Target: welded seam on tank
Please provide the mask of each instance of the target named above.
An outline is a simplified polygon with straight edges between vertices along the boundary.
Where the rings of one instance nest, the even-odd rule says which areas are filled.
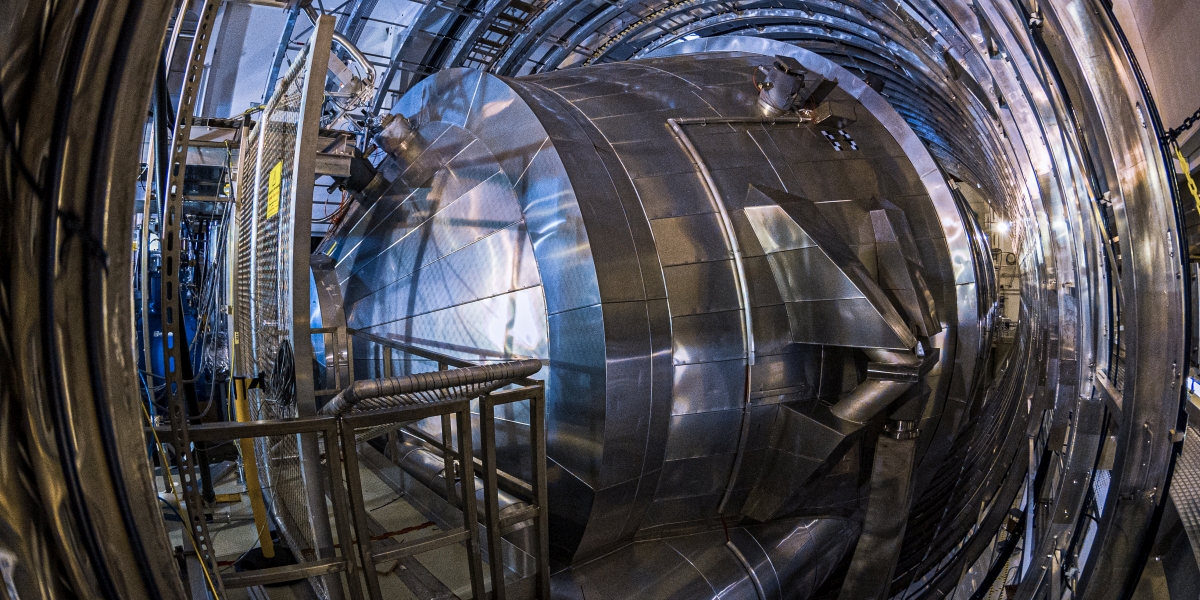
[[[783,583],[768,551],[762,544],[758,537],[743,529],[760,549],[766,559],[766,563],[771,567],[771,572],[775,577],[776,585],[776,589],[779,590],[782,599],[783,587]]]
[[[762,600],[767,600],[764,588],[756,572],[753,567],[742,553],[732,541],[727,540],[725,545],[730,551],[748,574],[758,596]]]
[[[751,371],[754,364],[755,348],[753,333],[753,323],[743,259],[734,228],[719,191],[704,160],[676,119],[667,119],[668,125],[687,153],[700,174],[711,199],[716,206],[733,256],[743,315],[743,334],[746,356],[742,415],[739,433],[738,449],[718,509],[718,513],[724,513],[739,472],[748,441],[749,418],[751,403]]]
[[[409,192],[405,199],[395,205],[390,212],[382,217],[380,221],[368,227],[353,246],[344,252],[342,258],[335,262],[335,266],[339,266],[348,258],[355,255],[357,249],[372,233],[386,222],[387,218],[409,200],[420,186]],[[437,144],[437,142],[451,129],[447,129],[442,132],[427,146],[422,151],[413,162],[417,162]],[[358,222],[362,222],[373,215],[375,208],[380,205],[377,201],[364,213]],[[401,178],[410,169],[411,165],[400,174]],[[457,157],[467,147],[465,146],[450,161]],[[338,282],[344,283],[344,280]]]
[[[544,87],[539,85],[538,87],[545,92],[558,98],[559,101],[572,108],[587,121],[588,126],[607,143],[610,150],[614,147],[611,141],[601,128],[597,126],[593,119],[589,117],[580,109],[576,103],[568,99],[557,90]],[[626,482],[635,479],[638,481],[634,493],[636,498],[641,494],[643,485],[646,478],[647,474],[657,470],[661,471],[663,465],[663,461],[661,461],[651,469],[647,469],[646,461],[646,457],[650,455],[650,444],[653,434],[652,432],[648,431],[643,446],[643,451],[641,459],[641,466],[637,477],[625,480]],[[640,214],[641,218],[646,219],[644,204],[641,195],[636,186],[630,181],[632,190],[635,198],[642,209]],[[619,198],[621,194],[618,189],[616,181],[612,173],[605,164],[601,160],[601,164]],[[646,297],[646,273],[640,268],[640,254],[635,248],[635,254],[639,255],[639,278],[641,282],[643,291],[643,296]],[[618,153],[613,152],[612,156],[622,168],[624,174],[629,177],[629,169]],[[653,410],[654,398],[654,374],[652,368],[650,389],[651,397],[651,411]],[[625,207],[624,202],[620,202],[626,223],[631,223],[628,212]],[[659,268],[658,273],[663,279],[663,285],[665,290],[665,275],[662,270],[662,266],[661,261],[658,261]],[[625,522],[622,526],[622,530],[628,527],[629,521],[633,515],[633,511],[627,514]],[[647,308],[647,315],[648,323],[651,318],[649,309],[650,299],[647,297],[644,303]],[[653,326],[649,331],[651,343],[651,352],[653,355]],[[657,253],[657,240],[653,240],[654,246],[653,251],[656,259],[658,258]],[[550,142],[549,136],[543,144],[543,147]],[[583,126],[576,117],[577,125]],[[668,317],[668,326],[670,326],[670,318]],[[619,485],[625,482],[620,482],[614,485]],[[657,487],[657,480],[654,485]]]
[[[661,542],[675,552],[688,563],[708,586],[713,591],[714,597],[719,597],[719,592],[701,569],[687,556],[674,545],[670,543],[669,539],[665,539]]]
[[[416,194],[421,189],[427,187],[423,184],[428,183],[423,181],[420,185],[412,186],[409,192],[401,202],[395,204],[389,212],[381,217],[377,222],[373,224],[364,232],[358,244],[355,244],[354,248],[343,256],[343,259],[336,264],[340,265],[347,258],[351,256],[358,256],[355,251],[364,240],[369,239],[374,232],[386,224],[389,224],[389,217],[408,203]],[[424,220],[412,227],[409,232],[394,242],[386,248],[382,249],[353,271],[348,275],[354,275],[371,262],[383,255],[395,245],[404,239],[424,225],[431,219],[435,218],[441,211],[446,209],[472,190],[479,185],[482,181],[471,188],[466,190],[459,196],[450,202],[438,208],[439,209]],[[441,168],[447,168],[455,160],[479,140],[472,140],[462,148],[452,157],[443,164]],[[442,136],[440,135],[422,154],[422,156],[431,149]],[[401,173],[400,178],[412,168],[412,164]],[[368,213],[380,204],[376,203],[371,208]],[[412,162],[415,163],[419,162],[420,157]]]
[[[491,180],[504,175],[503,171],[497,171],[484,180],[478,182],[451,201],[440,206],[437,210],[376,254],[348,273],[347,277],[340,282],[344,284],[353,276],[361,273],[366,268],[382,257],[386,256],[390,251],[398,245],[405,242],[419,233],[428,233],[428,226],[436,219],[474,191]],[[399,274],[397,279],[387,282],[384,287],[426,266],[434,261],[414,266],[413,270]],[[520,221],[511,222],[470,243],[483,239]],[[449,253],[456,252],[459,248]]]

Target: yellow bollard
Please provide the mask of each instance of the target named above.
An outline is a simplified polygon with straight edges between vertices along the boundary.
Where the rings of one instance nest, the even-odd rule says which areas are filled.
[[[267,515],[257,468],[252,439],[245,438],[237,440],[242,456],[243,469],[255,524],[258,534],[261,549],[264,558],[273,558],[275,554],[273,543],[267,523]],[[249,409],[246,386],[248,381],[244,378],[234,377],[236,419],[240,422],[250,421]]]

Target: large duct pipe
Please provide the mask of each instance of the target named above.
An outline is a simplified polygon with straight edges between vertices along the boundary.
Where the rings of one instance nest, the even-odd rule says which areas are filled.
[[[386,378],[357,380],[336,395],[319,411],[324,415],[337,415],[355,408],[363,409],[382,408],[395,405],[398,401],[393,397],[406,397],[407,403],[422,403],[475,397],[490,392],[537,373],[543,367],[539,360],[529,359],[491,365],[485,365]]]
[[[853,520],[838,518],[791,519],[763,525],[730,527],[726,529],[636,542],[618,551],[560,574],[554,579],[553,596],[575,600],[598,598],[676,600],[809,598],[838,565],[856,537],[859,527]]]
[[[833,414],[844,420],[858,424],[865,424],[894,402],[917,381],[922,360],[915,352],[900,352],[882,349],[865,349],[865,353],[872,362],[868,367],[868,378],[848,394],[839,399],[830,409]]]
[[[477,363],[532,357],[549,364],[545,367],[552,546],[576,565],[623,548],[648,548],[641,540],[707,531],[726,555],[723,522],[736,529],[748,516],[770,526],[807,505],[865,505],[869,464],[853,461],[821,478],[839,485],[814,489],[803,475],[830,469],[839,456],[860,456],[858,430],[912,388],[926,362],[950,367],[955,352],[927,336],[954,325],[958,311],[971,306],[973,285],[955,277],[950,248],[961,240],[947,232],[960,217],[943,182],[920,177],[937,169],[903,122],[866,84],[812,54],[785,47],[654,58],[510,80],[467,70],[445,70],[417,84],[393,109],[404,126],[388,127],[376,142],[393,153],[380,168],[381,177],[318,251],[332,258],[349,327]],[[800,115],[763,120],[752,73],[788,55],[812,74],[840,83],[825,95],[856,115],[838,134]],[[326,413],[344,410],[362,395],[401,393],[392,382],[388,391],[356,387],[330,403]],[[826,574],[805,552],[771,568]],[[499,455],[500,469],[519,474],[520,434]],[[356,351],[355,373],[378,374],[382,368],[365,348]],[[937,306],[897,309],[891,297],[930,298]],[[919,308],[950,320],[908,325]],[[415,358],[401,365],[415,373],[437,367]],[[603,579],[614,587],[595,597],[622,597],[616,577]],[[860,350],[867,353],[867,379],[858,383]],[[517,432],[524,416],[515,411],[504,419]],[[944,395],[946,387],[933,381],[921,390]],[[912,354],[917,345],[938,350],[928,357]],[[785,597],[802,597],[796,588],[784,587]],[[705,583],[699,574],[681,589]]]

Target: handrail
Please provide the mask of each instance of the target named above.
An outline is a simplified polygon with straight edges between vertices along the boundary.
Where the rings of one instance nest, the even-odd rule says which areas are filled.
[[[422,358],[435,361],[451,367],[460,368],[479,366],[479,364],[436,352],[429,349],[390,339],[356,329],[346,328],[347,333],[351,336],[356,336],[381,346],[388,347]],[[536,385],[538,381],[524,377],[513,382],[523,386]]]
[[[490,365],[484,365],[385,378],[355,381],[339,393],[320,410],[322,415],[337,415],[351,410],[362,401],[395,396],[417,396],[428,401],[456,399],[457,395],[443,396],[429,392],[442,392],[454,387],[476,386],[469,391],[471,396],[482,395],[535,373],[542,368],[541,360],[529,359]]]

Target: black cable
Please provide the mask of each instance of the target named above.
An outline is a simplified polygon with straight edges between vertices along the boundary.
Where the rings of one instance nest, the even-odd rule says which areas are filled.
[[[295,396],[295,373],[294,356],[289,342],[284,339],[277,352],[277,357],[270,376],[267,381],[267,395],[281,406],[286,407],[293,403]]]
[[[25,163],[21,154],[16,135],[8,119],[3,103],[4,91],[0,87],[0,132],[4,137],[4,148],[11,151],[13,160],[16,164],[18,172],[34,192],[38,198],[44,200],[48,195],[38,179],[39,179]]]

